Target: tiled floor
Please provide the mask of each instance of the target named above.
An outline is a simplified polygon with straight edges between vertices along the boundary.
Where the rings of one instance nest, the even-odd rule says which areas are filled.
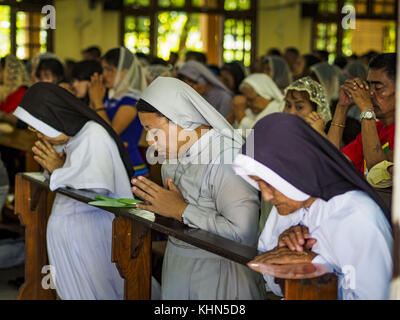
[[[14,300],[17,298],[18,294],[18,288],[14,285],[8,283],[9,280],[14,280],[18,277],[23,277],[24,275],[24,265],[15,267],[11,268],[5,269],[0,269],[0,300]]]

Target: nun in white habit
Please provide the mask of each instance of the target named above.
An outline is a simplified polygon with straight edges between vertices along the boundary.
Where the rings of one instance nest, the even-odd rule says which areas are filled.
[[[235,128],[244,130],[253,128],[258,121],[266,116],[275,112],[282,112],[284,107],[284,97],[279,89],[272,79],[268,75],[261,73],[254,73],[244,79],[238,88],[244,96],[235,96],[233,103],[238,102],[238,105],[232,107],[235,108],[242,108],[244,111],[240,117],[240,112],[234,112],[234,118],[233,125]]]
[[[59,188],[87,189],[106,196],[116,198],[132,198],[129,180],[133,173],[128,154],[117,134],[93,111],[64,89],[52,84],[40,82],[32,86],[26,93],[14,115],[36,131],[40,140],[34,148],[35,158],[50,174],[50,189],[53,191]],[[124,283],[116,267],[111,261],[111,247],[113,214],[61,195],[57,193],[47,227],[47,246],[50,264],[54,267],[53,279],[60,299],[123,299]],[[59,149],[63,150],[64,155],[58,154],[52,149],[52,144]],[[50,162],[51,155],[54,160]]]
[[[137,105],[140,119],[145,129],[149,131],[148,140],[166,159],[162,166],[163,188],[142,177],[132,180],[133,192],[148,203],[138,207],[178,220],[191,227],[204,230],[249,246],[256,246],[259,214],[259,203],[257,192],[234,173],[230,164],[242,145],[242,139],[219,113],[192,88],[178,79],[159,77],[145,90]],[[195,247],[173,237],[169,237],[163,263],[162,278],[162,299],[171,299],[193,300],[200,299],[210,300],[223,299],[263,299],[265,292],[259,275],[245,266]],[[164,134],[170,139],[168,143],[162,142]]]
[[[254,128],[254,152],[239,154],[234,162],[234,170],[253,186],[261,191],[264,199],[273,203],[274,207],[268,218],[264,229],[259,239],[258,249],[262,253],[248,265],[259,272],[263,264],[319,263],[325,265],[338,276],[338,299],[388,299],[392,269],[392,238],[390,224],[390,211],[368,183],[359,174],[337,149],[303,120],[296,116],[287,114],[273,114],[262,119]],[[309,237],[305,237],[299,248],[282,245],[282,235],[297,224],[308,229]],[[269,287],[276,295],[282,295],[281,289],[271,276],[263,275]]]

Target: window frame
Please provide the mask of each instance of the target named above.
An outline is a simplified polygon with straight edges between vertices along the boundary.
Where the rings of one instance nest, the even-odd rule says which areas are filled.
[[[55,1],[49,0],[42,3],[44,4],[36,4],[24,2],[18,2],[14,0],[3,0],[0,4],[6,6],[10,6],[10,54],[16,55],[17,47],[17,43],[16,39],[17,33],[17,28],[16,24],[17,20],[17,11],[23,11],[29,13],[41,13],[43,6],[48,5],[53,5]],[[54,30],[50,29],[46,29],[47,33],[47,52],[53,52],[54,48]],[[31,54],[32,47],[29,44],[28,47]],[[32,60],[33,55],[27,58]],[[32,31],[30,26],[28,31]]]
[[[199,7],[193,6],[191,0],[186,0],[184,6],[180,7],[175,7],[171,6],[167,7],[162,7],[158,5],[158,0],[150,0],[150,5],[146,7],[124,6],[120,13],[120,37],[119,42],[122,47],[124,44],[124,36],[126,32],[125,25],[125,18],[128,16],[145,16],[150,18],[150,55],[157,56],[157,30],[156,26],[157,22],[157,16],[159,12],[173,11],[184,12],[188,14],[197,13],[220,15],[222,18],[222,25],[226,19],[239,19],[244,20],[246,19],[251,20],[252,27],[251,50],[251,62],[255,61],[257,50],[256,44],[257,22],[257,0],[251,0],[251,5],[249,10],[240,10],[228,11],[224,9],[224,0],[216,0],[218,5],[214,8],[206,7]],[[223,49],[219,54],[218,60],[223,61]]]

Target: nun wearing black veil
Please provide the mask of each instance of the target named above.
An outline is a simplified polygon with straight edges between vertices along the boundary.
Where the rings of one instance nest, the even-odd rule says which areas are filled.
[[[243,148],[243,154],[239,154],[234,161],[233,167],[235,172],[256,188],[260,190],[265,201],[271,201],[274,206],[268,218],[258,244],[258,249],[261,253],[249,266],[260,272],[262,264],[318,263],[326,265],[330,271],[338,274],[338,299],[388,299],[392,272],[392,240],[389,211],[384,203],[368,183],[330,142],[324,138],[303,120],[296,116],[276,113],[259,120],[249,138],[254,138],[254,150],[246,150],[246,144]],[[309,234],[301,248],[286,246],[281,244],[282,236],[292,227],[298,225],[307,228]],[[283,295],[279,285],[274,282],[274,278],[264,275],[269,288],[277,295]],[[308,246],[309,239],[313,241],[312,245]]]
[[[121,140],[109,125],[93,111],[64,89],[52,84],[40,82],[32,86],[26,93],[14,115],[36,131],[40,140],[34,148],[35,159],[51,174],[49,184],[52,191],[61,188],[87,189],[106,196],[118,198],[132,198],[129,179],[133,174],[129,156]],[[60,299],[123,299],[124,284],[115,265],[111,261],[111,247],[113,214],[91,206],[57,193],[47,227],[47,245],[50,264],[56,269],[52,275]],[[51,144],[59,144],[55,148],[62,149],[66,157],[59,157],[58,165],[47,165],[45,151],[55,154]]]

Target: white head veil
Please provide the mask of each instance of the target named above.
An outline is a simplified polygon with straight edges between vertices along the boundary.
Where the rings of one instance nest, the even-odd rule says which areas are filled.
[[[146,80],[145,73],[137,57],[124,47],[120,47],[120,51],[117,74],[114,83],[113,87],[109,90],[108,95],[109,98],[118,99],[127,94],[131,94],[134,98],[138,99],[140,95],[145,89],[147,85]],[[125,74],[123,77],[123,71]]]
[[[326,62],[322,62],[314,65],[310,67],[310,70],[315,73],[320,83],[324,88],[326,92],[329,101],[336,100],[339,98],[340,82],[340,76],[336,68],[335,68]]]
[[[179,79],[168,77],[159,77],[155,79],[143,93],[141,98],[152,106],[174,123],[187,130],[193,130],[202,125],[208,125],[219,131],[219,133],[233,140],[236,146],[240,147],[244,143],[241,135],[235,132],[233,128],[219,112],[191,87]]]
[[[272,75],[271,77],[280,90],[283,91],[292,81],[292,76],[289,67],[287,63],[283,58],[276,56],[269,56],[264,59],[268,62],[271,69]]]
[[[267,75],[263,73],[254,73],[244,79],[240,85],[239,89],[243,88],[246,84],[253,88],[259,95],[269,100],[275,100],[279,102],[282,102],[284,98],[280,90],[271,78]]]

